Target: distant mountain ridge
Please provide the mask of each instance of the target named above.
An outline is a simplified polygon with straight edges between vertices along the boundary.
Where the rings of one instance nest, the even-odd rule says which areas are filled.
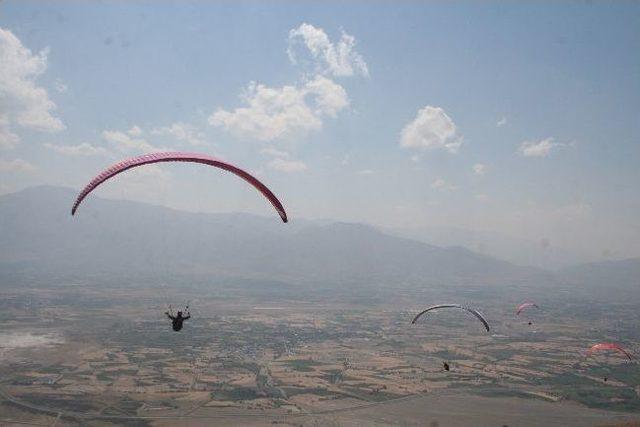
[[[388,230],[390,234],[410,238],[441,247],[454,246],[460,246],[468,248],[473,251],[510,262],[517,265],[532,266],[548,270],[556,271],[570,266],[588,262],[597,259],[585,248],[578,250],[558,247],[547,239],[542,238],[538,242],[487,231],[470,230],[453,227],[395,227]]]
[[[107,279],[118,280],[161,280],[169,282],[231,278],[255,280],[273,280],[303,286],[340,286],[417,285],[433,283],[469,284],[543,283],[553,279],[552,274],[536,268],[521,267],[458,247],[445,248],[386,234],[371,226],[361,224],[320,222],[292,219],[290,224],[283,224],[275,218],[241,214],[198,214],[129,201],[101,199],[92,195],[74,218],[69,214],[76,192],[67,188],[39,186],[0,197],[0,280],[4,282],[34,280],[54,281]]]

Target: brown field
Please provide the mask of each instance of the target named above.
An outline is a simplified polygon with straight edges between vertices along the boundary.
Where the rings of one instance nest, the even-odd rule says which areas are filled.
[[[386,300],[375,307],[345,298],[319,302],[231,296],[206,298],[199,294],[197,303],[192,303],[193,317],[179,334],[172,331],[163,317],[164,303],[154,292],[141,290],[131,299],[130,290],[56,289],[57,307],[37,303],[53,297],[54,291],[11,291],[1,325],[14,335],[1,341],[0,426],[24,422],[49,426],[58,418],[58,425],[272,425],[418,425],[441,426],[486,425],[602,425],[636,421],[640,412],[639,366],[610,355],[586,360],[581,352],[588,341],[607,337],[621,327],[599,323],[599,331],[593,331],[592,323],[553,307],[535,317],[535,331],[490,300],[482,301],[496,333],[487,335],[473,320],[455,313],[438,313],[419,325],[409,326],[415,295]],[[626,337],[627,347],[639,344],[631,327],[616,331]],[[631,307],[618,307],[620,318],[638,319]],[[444,359],[452,366],[448,373],[441,368]]]

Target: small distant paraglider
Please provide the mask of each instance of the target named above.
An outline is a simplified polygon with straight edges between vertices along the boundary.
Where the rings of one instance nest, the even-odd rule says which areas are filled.
[[[517,306],[516,311],[516,315],[520,315],[522,311],[523,311],[528,308],[532,307],[540,309],[539,308],[539,307],[536,303],[532,302],[525,302]]]
[[[486,319],[476,310],[462,305],[456,304],[442,304],[429,307],[416,315],[413,319],[411,323],[415,324],[418,319],[426,313],[430,311],[435,310],[446,308],[454,308],[464,310],[472,314],[479,320],[480,320],[488,332],[490,331],[490,327]]]
[[[586,353],[586,357],[592,356],[595,352],[606,351],[614,351],[624,356],[629,360],[633,360],[632,355],[621,346],[615,343],[599,343],[592,346],[588,349]],[[605,376],[603,379],[605,383],[608,381],[608,377]]]
[[[534,308],[538,309],[540,308],[536,303],[532,302],[524,302],[520,304],[519,304],[516,309],[516,316],[518,316],[524,311],[530,308]],[[532,325],[532,321],[528,321],[528,325],[530,326]]]
[[[601,351],[615,351],[623,355],[630,360],[634,360],[633,359],[632,355],[628,352],[621,346],[615,343],[598,343],[589,348],[586,353],[586,356],[589,357],[593,355],[593,353]]]

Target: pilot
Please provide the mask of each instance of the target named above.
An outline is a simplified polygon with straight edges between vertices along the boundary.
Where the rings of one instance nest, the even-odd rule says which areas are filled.
[[[189,319],[191,314],[187,312],[185,317],[182,312],[183,311],[178,311],[176,316],[174,316],[168,312],[164,312],[167,316],[172,322],[172,327],[175,332],[179,331],[182,329],[184,321]]]

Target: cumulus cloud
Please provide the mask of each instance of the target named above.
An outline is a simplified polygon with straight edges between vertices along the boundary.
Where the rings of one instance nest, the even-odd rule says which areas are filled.
[[[437,178],[436,180],[432,182],[431,187],[433,189],[441,191],[453,191],[457,189],[457,187],[447,182],[443,179],[441,178]]]
[[[414,120],[407,124],[402,131],[400,143],[401,147],[426,150],[443,149],[451,153],[457,152],[462,143],[462,137],[457,134],[456,126],[451,119],[442,108],[429,106],[425,106],[423,109],[419,110]]]
[[[503,116],[501,119],[500,118],[496,124],[497,127],[501,127],[507,124],[507,118]]]
[[[144,139],[140,138],[135,138],[124,132],[117,131],[106,130],[102,132],[102,137],[108,142],[114,145],[115,148],[122,152],[129,152],[133,151],[142,152],[147,152],[158,151],[158,148],[156,148],[150,144]]]
[[[43,144],[48,148],[56,152],[64,155],[84,157],[104,155],[108,153],[103,147],[96,147],[90,144],[85,142],[77,145],[56,145],[48,143]]]
[[[46,71],[47,64],[48,48],[34,55],[29,49],[23,46],[21,42],[11,31],[0,28],[0,104],[3,113],[12,124],[31,129],[48,132],[55,132],[65,129],[65,126],[59,118],[53,116],[52,112],[56,107],[55,103],[50,99],[47,90],[36,84],[36,79]]]
[[[519,150],[523,156],[528,157],[545,157],[549,154],[553,147],[560,145],[560,144],[554,142],[554,138],[548,138],[538,142],[530,141],[524,141],[521,145]]]
[[[22,159],[16,159],[8,161],[0,159],[0,172],[33,172],[37,170],[37,167],[30,163]]]
[[[271,169],[289,173],[307,171],[307,165],[303,162],[298,160],[292,159],[290,153],[271,147],[266,147],[259,152],[266,155],[273,156],[272,160],[268,162],[267,167]]]
[[[220,109],[209,117],[208,122],[213,126],[221,127],[239,137],[269,141],[290,136],[300,132],[305,132],[322,129],[323,120],[326,116],[335,117],[338,112],[349,106],[349,100],[343,87],[322,76],[318,75],[314,79],[299,86],[286,86],[275,88],[253,82],[249,85],[243,98],[247,105],[231,111]]]
[[[478,163],[473,165],[472,169],[475,174],[481,176],[485,174],[487,169],[486,165],[481,163]]]
[[[139,126],[135,125],[131,127],[127,132],[128,135],[136,137],[142,135],[143,131],[142,130]]]
[[[317,76],[314,80],[308,82],[304,87],[305,95],[310,95],[312,102],[315,107],[314,111],[316,115],[326,115],[335,118],[338,112],[349,106],[349,100],[346,92],[344,88],[330,79],[321,76]]]
[[[158,128],[151,131],[152,134],[157,135],[168,135],[181,142],[185,142],[191,145],[202,145],[204,142],[204,133],[200,132],[194,125],[178,122],[171,125],[172,126]]]
[[[6,150],[15,148],[19,141],[19,137],[11,131],[10,126],[9,119],[6,114],[0,114],[0,149],[4,149]]]
[[[161,200],[167,194],[167,190],[173,185],[174,182],[172,173],[164,167],[158,164],[152,164],[144,167],[134,168],[126,174],[126,184],[117,189],[112,187],[104,190],[107,194],[116,194],[120,197],[131,198],[143,201]]]
[[[300,172],[304,171],[308,169],[307,165],[301,161],[287,159],[285,158],[277,157],[272,160],[268,163],[268,167],[275,170],[288,173]]]
[[[289,34],[289,44],[287,52],[292,63],[297,64],[300,52],[306,50],[314,65],[315,71],[324,74],[330,74],[334,76],[352,76],[357,73],[368,78],[369,74],[367,65],[362,57],[355,49],[355,38],[347,33],[342,32],[340,40],[335,43],[331,42],[324,30],[307,23],[303,23],[297,28],[291,30]]]
[[[289,158],[290,154],[287,152],[279,150],[273,147],[267,147],[260,150],[260,153],[268,155],[275,157],[285,158]]]

